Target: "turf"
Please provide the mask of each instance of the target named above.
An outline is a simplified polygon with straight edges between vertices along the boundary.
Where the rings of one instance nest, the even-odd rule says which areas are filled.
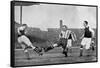
[[[80,51],[78,47],[73,47],[72,52],[73,53],[68,53],[68,55],[70,56],[66,57],[62,54],[62,48],[58,48],[58,47],[50,51],[43,54],[43,56],[40,56],[34,52],[30,49],[29,52],[30,56],[30,60],[29,61],[23,52],[23,50],[21,49],[16,49],[15,52],[15,66],[22,66],[37,65],[52,64],[66,63],[70,63],[83,62],[97,61],[97,56],[96,58],[97,53],[96,55],[96,48],[95,51],[90,51],[90,56],[86,56],[87,54],[84,50],[84,52],[82,57],[79,57],[79,55]]]

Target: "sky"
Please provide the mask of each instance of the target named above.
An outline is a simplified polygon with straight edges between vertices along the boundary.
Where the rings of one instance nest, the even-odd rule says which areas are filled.
[[[28,25],[30,27],[36,27],[41,29],[42,30],[47,30],[47,28],[57,28],[61,27],[59,25],[59,21],[62,20],[63,20],[63,24],[66,25],[67,25],[68,28],[79,28],[83,27],[83,21],[86,20],[88,21],[91,28],[96,28],[96,7],[92,7],[80,6],[64,5],[47,4],[40,4],[40,5],[24,6],[23,5],[22,11],[23,9],[22,14],[22,23],[24,23]],[[15,6],[15,21],[19,23],[20,23],[20,8],[19,6]]]

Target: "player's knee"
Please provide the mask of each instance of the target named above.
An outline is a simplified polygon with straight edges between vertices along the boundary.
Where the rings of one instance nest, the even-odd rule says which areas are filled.
[[[55,44],[51,47],[57,47],[58,45],[59,44]]]
[[[82,46],[81,44],[80,49],[83,49],[83,45]]]
[[[88,50],[91,48],[89,47],[84,48],[87,50]]]
[[[25,54],[27,52],[29,51],[26,49],[24,49]]]
[[[67,44],[67,48],[71,49],[72,46],[68,45]]]
[[[28,52],[28,48],[30,47],[25,47],[24,50],[24,52]]]

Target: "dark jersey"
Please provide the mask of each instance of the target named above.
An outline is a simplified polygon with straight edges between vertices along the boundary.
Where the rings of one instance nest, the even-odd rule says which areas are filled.
[[[92,34],[90,30],[89,31],[89,27],[87,27],[83,30],[85,31],[84,36],[84,37],[91,38],[92,36]]]

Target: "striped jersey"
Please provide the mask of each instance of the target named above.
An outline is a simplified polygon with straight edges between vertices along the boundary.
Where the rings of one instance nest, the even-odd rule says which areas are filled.
[[[60,36],[59,34],[59,38],[73,39],[71,40],[76,41],[77,40],[76,35],[75,33],[70,30],[65,30],[67,31],[61,31]]]

